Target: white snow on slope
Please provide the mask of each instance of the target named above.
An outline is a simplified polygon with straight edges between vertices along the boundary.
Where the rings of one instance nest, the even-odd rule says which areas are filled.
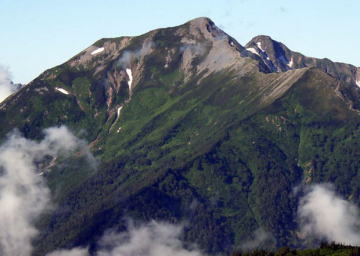
[[[360,86],[360,80],[356,80],[356,84],[359,88]]]
[[[247,48],[245,49],[255,54],[260,56],[258,52],[257,52],[255,48]]]
[[[265,52],[265,51],[262,47],[262,46],[261,42],[257,42],[256,44],[261,51]]]
[[[62,88],[56,87],[55,88],[56,90],[64,94],[69,95],[69,92]]]
[[[121,111],[123,107],[124,106],[120,106],[117,110],[117,116],[116,120],[114,124],[119,120]],[[120,126],[117,130],[117,133],[119,133],[121,129],[121,128]]]
[[[293,61],[293,57],[291,57],[291,59],[289,63],[288,64],[287,63],[288,67],[292,68],[294,63]]]
[[[117,118],[121,117],[120,116],[121,111],[123,107],[124,106],[120,106],[117,110]]]
[[[126,71],[127,74],[129,78],[128,83],[129,87],[129,91],[131,92],[133,79],[132,73],[131,69],[127,68]]]
[[[95,50],[92,52],[91,51],[91,55],[95,55],[102,52],[103,50],[104,52],[104,47],[100,47],[102,48],[99,48]]]

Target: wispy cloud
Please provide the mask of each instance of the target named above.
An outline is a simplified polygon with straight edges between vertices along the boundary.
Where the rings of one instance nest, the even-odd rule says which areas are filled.
[[[66,127],[49,128],[44,131],[45,138],[39,142],[26,139],[18,132],[14,132],[10,134],[4,144],[0,145],[0,248],[0,255],[9,256],[13,255],[22,256],[27,256],[31,255],[32,247],[31,242],[38,232],[34,226],[34,223],[41,214],[50,207],[50,192],[43,177],[39,172],[37,165],[40,162],[49,157],[54,158],[60,154],[66,155],[77,150],[83,146],[83,142],[75,137]]]
[[[49,254],[46,255],[48,256],[87,256],[89,255],[88,250],[87,248],[74,248],[76,249],[64,250],[60,250],[53,252]]]
[[[191,247],[187,249],[180,238],[182,233],[183,227],[180,225],[150,221],[152,222],[138,226],[129,225],[128,231],[119,233],[110,231],[106,232],[104,236],[100,240],[98,244],[99,249],[95,255],[98,256],[126,256],[130,255],[143,256],[201,256],[202,254],[198,249]],[[48,254],[48,256],[88,256],[89,254],[86,249],[80,248],[76,248],[68,251],[64,250],[58,251]]]
[[[270,232],[266,232],[264,229],[260,228],[256,230],[255,230],[253,234],[252,233],[252,238],[246,241],[240,246],[241,250],[246,251],[248,251],[256,249],[265,249],[270,248],[274,245],[275,241],[275,239]]]
[[[83,152],[83,154],[90,154],[85,143],[72,134],[65,126],[44,129],[44,138],[39,142],[24,138],[19,132],[15,131],[8,135],[7,139],[0,147],[0,255],[7,256],[30,256],[33,250],[31,241],[35,238],[38,232],[34,225],[39,216],[51,207],[50,191],[38,167],[40,162],[59,156],[67,156],[77,152]],[[129,224],[127,232],[107,231],[99,241],[96,256],[123,256],[127,255],[148,256],[200,256],[201,252],[192,246],[186,247],[181,240],[183,226],[153,221],[139,226]],[[90,254],[87,248],[73,248],[68,250],[62,249],[51,252],[46,256],[89,256]],[[89,160],[93,158],[88,155]]]
[[[11,81],[11,75],[8,69],[0,65],[0,103],[9,96],[17,90],[16,85],[15,87]]]
[[[126,68],[130,68],[132,62],[146,55],[150,54],[152,50],[154,47],[154,42],[148,40],[143,43],[142,47],[136,50],[125,50],[119,59],[117,63],[119,66],[125,69]]]
[[[180,47],[180,51],[185,53],[186,54],[200,56],[204,55],[206,52],[206,46],[203,44],[198,43],[196,44],[186,44]]]
[[[298,211],[298,213],[301,229],[301,234],[304,236],[308,236],[335,242],[353,245],[360,245],[360,218],[358,208],[353,204],[337,195],[332,185],[328,184],[318,184],[310,186],[306,189],[305,194],[300,200]]]

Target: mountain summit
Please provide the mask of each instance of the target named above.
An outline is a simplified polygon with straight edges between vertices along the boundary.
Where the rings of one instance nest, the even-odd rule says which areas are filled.
[[[43,255],[55,249],[83,246],[96,250],[96,240],[109,228],[120,231],[126,228],[126,219],[142,222],[152,220],[187,223],[183,239],[197,244],[210,254],[229,252],[253,238],[254,231],[260,230],[268,234],[267,244],[274,247],[289,245],[299,246],[302,238],[298,231],[297,211],[299,199],[294,192],[295,187],[314,183],[331,182],[342,195],[359,205],[360,188],[358,139],[360,134],[360,102],[359,69],[351,65],[307,57],[266,36],[255,37],[244,47],[220,29],[209,18],[198,18],[176,27],[157,29],[136,37],[103,38],[64,63],[48,70],[0,104],[0,134],[2,142],[15,127],[27,138],[38,140],[43,137],[43,128],[64,125],[88,142],[91,150],[99,162],[95,170],[84,164],[77,153],[68,162],[60,157],[40,164],[43,176],[49,184],[55,207],[36,224],[41,231],[34,244],[34,255]]]

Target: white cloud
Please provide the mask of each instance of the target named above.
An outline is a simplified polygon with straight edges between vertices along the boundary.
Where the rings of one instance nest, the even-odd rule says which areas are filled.
[[[117,63],[119,66],[125,69],[126,68],[130,68],[131,66],[131,64],[134,60],[139,59],[151,53],[151,52],[154,47],[154,42],[152,41],[145,41],[140,49],[135,50],[133,51],[127,50],[123,52]]]
[[[0,65],[0,103],[15,91],[15,87],[13,85],[11,81],[11,76],[10,72],[7,69]]]
[[[30,256],[33,248],[31,242],[38,233],[34,225],[39,216],[51,206],[49,189],[42,175],[39,175],[38,164],[45,159],[54,158],[60,155],[65,156],[76,151],[91,155],[84,142],[75,137],[65,126],[44,129],[44,139],[39,142],[24,138],[19,132],[12,132],[0,147],[0,255],[7,256]],[[156,222],[152,222],[136,227],[130,224],[127,232],[119,233],[108,231],[100,240],[98,244],[99,249],[95,255],[100,256],[200,256],[200,252],[194,248],[186,248],[180,238],[182,233],[182,226]],[[89,256],[88,248],[73,248],[69,250],[63,249],[52,252],[46,256]]]
[[[329,241],[353,245],[360,245],[360,235],[359,231],[360,223],[359,212],[356,206],[337,195],[333,187],[328,184],[320,184],[316,185],[313,185],[307,189],[305,195],[301,198],[298,210],[298,214],[300,221],[302,236],[312,236]]]
[[[261,228],[258,229],[254,231],[252,239],[249,240],[244,242],[241,246],[241,249],[245,251],[248,251],[256,249],[264,249],[269,248],[274,245],[275,241],[274,237],[268,232]]]
[[[53,158],[60,154],[67,154],[82,147],[83,143],[72,134],[65,126],[55,128],[49,128],[44,131],[45,136],[43,140],[39,142],[27,139],[21,136],[19,132],[14,132],[10,134],[4,144],[0,145],[0,251],[0,255],[9,256],[15,255],[20,256],[27,256],[31,255],[32,247],[31,242],[38,232],[34,227],[34,223],[37,219],[50,205],[50,192],[44,180],[43,176],[39,175],[36,163],[49,156]]]
[[[116,233],[109,232],[101,239],[100,243],[101,247],[107,249],[100,249],[96,256],[124,256],[128,255],[145,256],[200,256],[201,254],[197,249],[185,249],[183,243],[180,239],[182,231],[182,226],[152,221],[149,223],[136,228],[134,227],[130,227],[128,232],[118,234]]]
[[[49,254],[46,255],[48,256],[88,256],[89,254],[87,249],[85,248],[74,248],[76,249],[66,250],[60,250],[53,252]]]
[[[202,256],[201,252],[195,248],[186,248],[180,239],[183,229],[181,225],[176,225],[165,223],[161,223],[154,221],[152,221],[146,224],[136,227],[130,225],[128,231],[120,233],[108,231],[99,241],[99,251],[94,255],[99,256]],[[87,256],[89,255],[86,249],[77,248],[68,251],[64,250],[58,251],[48,254],[48,256]]]
[[[187,51],[188,52],[187,54],[195,55],[197,56],[201,56],[205,54],[206,52],[206,46],[203,44],[197,43],[199,44],[186,44],[180,47],[180,51],[185,52]]]

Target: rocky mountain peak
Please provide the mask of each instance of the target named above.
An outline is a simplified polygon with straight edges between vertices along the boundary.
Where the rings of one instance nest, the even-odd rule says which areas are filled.
[[[196,40],[202,41],[206,40],[212,42],[218,40],[225,40],[230,38],[230,36],[228,35],[218,27],[216,25],[212,20],[206,17],[201,17],[189,21],[181,26],[179,26],[180,34],[184,37],[190,37]],[[187,33],[180,33],[186,31]],[[188,28],[188,31],[185,30]]]
[[[270,70],[272,72],[281,72],[289,70],[295,68],[294,63],[291,52],[285,45],[272,39],[270,36],[261,35],[253,38],[250,42],[246,44],[246,49],[254,54],[258,55],[263,61]]]
[[[214,23],[210,18],[206,17],[199,17],[195,18],[187,22],[186,23],[186,24],[190,24],[192,25],[201,27],[205,25],[205,26],[209,24],[215,25],[214,24]]]

